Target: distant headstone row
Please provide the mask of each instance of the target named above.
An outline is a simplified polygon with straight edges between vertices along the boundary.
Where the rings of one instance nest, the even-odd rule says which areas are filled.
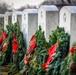
[[[66,32],[68,32],[70,35],[70,47],[75,40],[76,42],[76,6],[66,6],[62,7],[60,11],[58,9],[55,5],[43,5],[38,9],[26,9],[22,11],[17,11],[9,12],[7,11],[4,15],[4,28],[6,31],[6,25],[13,23],[13,24],[18,21],[20,24],[21,31],[23,32],[24,38],[24,39],[28,46],[28,43],[30,38],[35,32],[39,25],[41,25],[42,29],[45,33],[46,40],[48,41],[48,37],[49,35],[52,31],[53,30],[58,26],[63,27],[65,28]]]

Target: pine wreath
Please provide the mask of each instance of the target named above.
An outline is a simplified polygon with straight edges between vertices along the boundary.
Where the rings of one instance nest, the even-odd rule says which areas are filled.
[[[12,44],[11,42],[12,47],[11,45],[12,49],[11,47],[12,52],[12,56],[10,56],[14,58],[13,59],[11,67],[9,71],[9,75],[16,73],[18,73],[20,69],[20,62],[21,62],[23,58],[25,53],[24,42],[23,43],[24,39],[23,41],[23,35],[21,31],[20,32],[20,28],[19,23],[15,23],[12,28],[13,28],[13,30],[11,29],[9,30],[13,31],[12,36]]]
[[[25,61],[23,62],[25,63],[23,69],[19,72],[23,74],[20,75],[24,74],[25,75],[43,75],[44,74],[45,75],[45,71],[42,66],[42,64],[44,61],[44,57],[47,53],[48,44],[45,39],[44,34],[44,33],[41,28],[39,25],[39,28],[36,32],[32,37],[30,40],[30,44],[28,50],[27,49],[26,53],[24,57],[24,60],[21,62]]]
[[[53,53],[52,56],[51,60],[52,59],[49,63],[47,67],[47,71],[46,69],[47,73],[45,74],[50,75],[60,75],[60,71],[59,73],[60,69],[60,67],[62,62],[67,55],[69,50],[69,34],[65,32],[64,28],[59,28],[58,26],[56,30],[53,30],[53,31],[49,38],[49,43],[51,47],[55,45],[53,44],[58,43],[58,46],[54,46],[57,48],[56,49]],[[50,56],[51,56],[51,55],[50,54]],[[61,73],[61,75],[62,75],[62,74]]]

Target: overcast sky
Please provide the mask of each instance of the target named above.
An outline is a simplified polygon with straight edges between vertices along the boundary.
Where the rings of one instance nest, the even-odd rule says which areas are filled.
[[[25,5],[29,4],[30,5],[37,5],[44,1],[45,0],[1,0],[4,1],[9,4],[11,5],[13,3],[14,4],[14,8],[18,8]]]

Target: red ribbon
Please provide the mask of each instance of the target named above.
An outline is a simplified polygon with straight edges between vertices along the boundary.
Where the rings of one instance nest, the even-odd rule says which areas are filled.
[[[76,48],[76,46],[72,46],[70,50],[69,49],[70,53],[73,53]]]
[[[6,41],[3,45],[2,50],[3,52],[5,50],[8,44]]]
[[[0,45],[2,43],[4,38],[7,36],[6,32],[3,32],[1,35],[0,41]]]
[[[35,38],[35,36],[33,34],[30,40],[30,42],[34,42]]]
[[[27,58],[26,57],[31,51],[32,50],[35,48],[36,44],[36,42],[34,42],[30,44],[29,48],[26,53],[24,57],[24,63],[27,64],[29,62]]]
[[[28,55],[31,51],[32,50],[36,47],[36,42],[32,42],[29,46],[28,50],[27,51],[26,55]]]
[[[17,51],[18,46],[17,41],[15,38],[13,39],[12,48],[13,52],[16,53]]]
[[[48,57],[45,63],[42,64],[42,67],[46,70],[49,63],[52,59],[52,57],[48,56]]]
[[[4,41],[2,40],[4,39],[0,38],[0,44]]]
[[[24,57],[24,64],[27,64],[29,62],[27,58],[26,59],[26,54]]]
[[[13,39],[13,42],[16,43],[17,43],[17,39]]]
[[[13,43],[12,45],[12,49],[15,54],[17,52],[18,44],[17,43]]]
[[[15,34],[12,34],[12,36],[15,40],[16,38]]]
[[[27,64],[29,62],[27,58],[26,59],[26,55],[27,57],[28,55],[31,51],[32,50],[36,47],[36,42],[34,42],[35,38],[35,36],[33,35],[30,40],[30,44],[28,49],[24,57],[24,63]]]
[[[58,43],[57,43],[53,45],[48,49],[48,53],[49,55],[45,63],[42,64],[42,67],[46,70],[48,65],[52,59],[52,57],[55,51],[56,51],[56,47],[58,46]]]
[[[2,34],[2,38],[5,38],[7,36],[6,32],[3,32]]]

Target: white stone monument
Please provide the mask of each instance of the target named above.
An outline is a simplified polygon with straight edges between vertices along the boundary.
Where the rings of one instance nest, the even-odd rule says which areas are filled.
[[[36,9],[26,9],[23,11],[22,18],[22,29],[25,41],[27,43],[27,47],[29,42],[29,41],[32,35],[35,33],[38,26],[38,10]]]
[[[12,14],[12,24],[17,23],[15,22],[19,22],[21,30],[22,28],[21,24],[22,26],[22,11],[13,11]]]
[[[39,8],[38,15],[38,26],[41,25],[42,29],[45,33],[46,40],[48,41],[49,34],[51,34],[52,30],[54,30],[58,25],[58,18],[59,20],[58,15],[58,8],[54,5],[43,5]]]
[[[4,30],[6,30],[6,25],[11,24],[12,24],[12,12],[9,12],[7,11],[4,16]]]
[[[68,32],[70,35],[70,48],[72,45],[72,43],[76,41],[76,6],[64,6],[60,11],[60,18],[59,25],[60,27],[64,27],[66,32]]]
[[[4,26],[4,14],[0,14],[0,25],[3,24]]]

